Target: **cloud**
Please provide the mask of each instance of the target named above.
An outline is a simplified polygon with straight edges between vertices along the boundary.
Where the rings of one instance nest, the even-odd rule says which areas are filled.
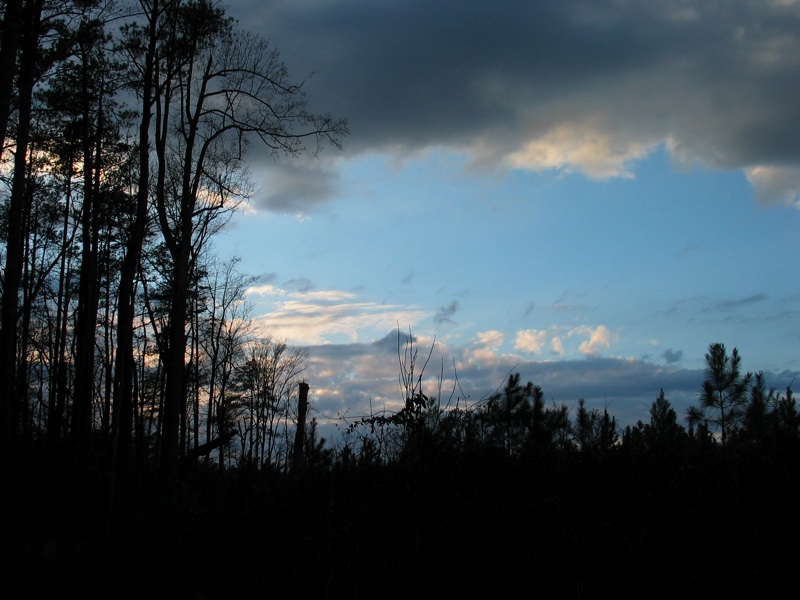
[[[434,321],[438,324],[445,323],[443,322],[451,323],[453,322],[451,317],[457,312],[458,308],[458,300],[453,300],[450,304],[444,307],[441,307],[437,313],[434,317]]]
[[[250,295],[266,297],[282,296],[286,294],[286,291],[269,283],[265,283],[263,284],[256,285],[249,287],[246,291],[246,295]]]
[[[344,141],[344,153],[332,152],[329,157],[351,157],[368,152],[410,157],[431,148],[444,148],[468,155],[471,165],[487,169],[550,169],[597,178],[635,176],[637,162],[661,145],[681,164],[745,171],[758,201],[796,203],[800,186],[800,121],[796,99],[800,94],[800,15],[795,2],[751,2],[747,0],[689,0],[637,3],[612,0],[531,2],[466,0],[377,3],[370,0],[335,0],[299,3],[293,0],[265,3],[244,0],[231,8],[247,28],[259,30],[280,49],[290,71],[298,80],[313,74],[305,83],[312,110],[347,118],[352,132]],[[335,166],[324,158],[313,167],[289,168],[264,178],[262,206],[289,212],[311,210],[330,197],[336,186]]]
[[[255,151],[249,161],[259,165],[254,178],[257,184],[252,209],[269,211],[279,213],[302,215],[325,203],[336,195],[339,188],[340,177],[335,168],[335,160],[323,161],[313,157],[281,157],[273,160]]]
[[[517,332],[514,348],[519,351],[534,354],[539,353],[546,345],[548,335],[546,331],[540,330],[525,330]]]
[[[312,283],[306,280],[287,282],[300,290],[294,291],[269,285],[252,286],[246,294],[259,296],[259,306],[265,308],[263,313],[254,317],[256,331],[296,345],[357,342],[363,334],[371,335],[376,330],[384,331],[400,322],[412,327],[430,314],[415,307],[384,304],[368,301],[356,301],[354,293],[337,290],[314,290]]]
[[[754,185],[758,200],[764,204],[787,204],[800,208],[800,168],[792,166],[760,166],[745,168],[745,174],[749,182]]]
[[[630,167],[631,163],[648,155],[653,147],[634,140],[624,141],[610,131],[601,123],[594,123],[592,118],[580,123],[576,122],[556,126],[541,136],[526,142],[522,148],[507,155],[506,161],[511,167],[538,171],[550,169],[569,171],[577,170],[594,179],[602,179],[614,177],[633,178],[634,174]]]
[[[675,351],[671,349],[666,349],[661,355],[668,364],[677,364],[682,360],[683,356],[683,351]]]
[[[255,282],[260,285],[265,284],[271,284],[276,281],[278,277],[277,273],[271,272],[267,273],[262,273],[256,277]]]
[[[304,295],[313,294],[315,286],[313,282],[306,278],[295,278],[284,283],[284,286],[290,288],[297,290],[298,293]],[[334,296],[338,299],[345,297],[352,297],[352,294],[347,294],[340,292],[335,292]],[[322,292],[328,296],[331,292]]]
[[[700,246],[696,244],[690,243],[685,245],[679,253],[679,256],[685,256],[689,255],[694,252],[697,251]]]
[[[593,356],[599,353],[601,350],[610,348],[612,341],[618,340],[618,334],[612,333],[603,325],[600,325],[594,328],[586,326],[575,328],[569,332],[568,336],[583,336],[587,338],[579,345],[579,350],[583,355]]]
[[[759,293],[747,297],[727,300],[719,302],[716,308],[721,310],[725,310],[753,304],[761,303],[769,297],[764,293]]]
[[[493,351],[497,351],[501,347],[505,340],[505,334],[496,330],[480,332],[477,335],[479,344],[484,347]]]
[[[536,303],[532,301],[531,301],[524,310],[522,318],[524,319],[530,315],[536,307]]]

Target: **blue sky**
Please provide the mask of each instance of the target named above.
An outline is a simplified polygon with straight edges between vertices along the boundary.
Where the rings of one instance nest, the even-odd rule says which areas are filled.
[[[608,410],[622,426],[648,420],[650,405],[662,388],[680,415],[698,399],[707,347],[716,341],[740,350],[745,370],[766,372],[769,385],[784,391],[800,373],[800,285],[795,248],[800,221],[800,5],[793,1],[537,2],[295,0],[231,3],[230,14],[277,46],[291,74],[305,82],[312,110],[347,118],[351,131],[341,151],[328,147],[318,156],[274,159],[254,147],[248,161],[257,193],[215,241],[220,255],[241,257],[240,269],[259,278],[247,295],[260,328],[276,338],[309,348],[312,413],[331,430],[371,412],[400,407],[398,332],[414,334],[419,367],[433,348],[425,373],[425,391],[452,403],[475,402],[492,393],[511,371],[542,386],[548,401]]]

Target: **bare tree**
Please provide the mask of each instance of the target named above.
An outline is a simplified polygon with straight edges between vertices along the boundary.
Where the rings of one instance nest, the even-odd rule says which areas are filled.
[[[290,433],[297,416],[292,401],[308,362],[308,349],[300,347],[289,347],[285,341],[277,341],[267,336],[253,343],[248,348],[247,360],[237,371],[235,390],[238,396],[228,395],[228,405],[222,407],[222,412],[230,422],[235,424],[239,431],[241,459],[261,467],[266,466],[286,468],[291,446]]]
[[[245,346],[252,338],[251,306],[244,300],[247,287],[254,282],[254,278],[239,273],[236,269],[240,259],[234,258],[222,264],[213,261],[206,279],[207,293],[204,306],[198,312],[197,341],[199,354],[195,362],[204,372],[198,376],[198,393],[202,383],[204,387],[205,423],[205,443],[210,444],[214,439],[226,436],[231,430],[224,418],[228,390],[235,368],[244,362]],[[200,430],[200,398],[195,415],[195,429]]]

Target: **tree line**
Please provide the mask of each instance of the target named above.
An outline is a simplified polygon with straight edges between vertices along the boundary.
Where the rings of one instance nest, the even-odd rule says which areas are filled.
[[[791,454],[800,449],[800,414],[791,387],[783,391],[767,387],[765,373],[744,371],[738,347],[729,352],[723,343],[711,343],[705,356],[704,380],[698,383],[698,403],[689,407],[683,415],[678,415],[662,389],[650,405],[648,422],[639,421],[633,426],[620,427],[607,409],[588,408],[584,399],[579,399],[576,407],[554,402],[548,407],[543,388],[533,382],[522,383],[520,373],[511,373],[498,391],[470,406],[450,407],[440,388],[437,395],[423,394],[421,373],[415,373],[417,354],[410,334],[402,350],[398,331],[401,382],[406,396],[405,405],[399,411],[363,417],[349,424],[345,437],[343,457],[381,464],[423,459],[424,455],[458,454],[492,456],[500,460],[538,460],[550,457],[597,457],[623,454],[683,460],[694,454],[756,450]]]

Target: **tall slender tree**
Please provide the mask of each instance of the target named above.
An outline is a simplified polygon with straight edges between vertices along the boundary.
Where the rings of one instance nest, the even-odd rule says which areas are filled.
[[[114,528],[127,525],[121,516],[127,513],[131,490],[130,473],[133,415],[133,390],[135,378],[134,345],[136,279],[148,226],[151,174],[151,126],[159,86],[156,79],[163,20],[162,0],[139,0],[142,24],[136,22],[128,23],[123,27],[118,50],[128,61],[128,86],[137,96],[139,117],[137,143],[138,149],[136,190],[133,205],[128,207],[129,221],[128,233],[123,242],[123,256],[120,266],[117,300],[116,355],[114,362],[113,397],[112,407],[113,457],[115,475],[110,504],[115,522]],[[171,0],[164,0],[169,5]]]

